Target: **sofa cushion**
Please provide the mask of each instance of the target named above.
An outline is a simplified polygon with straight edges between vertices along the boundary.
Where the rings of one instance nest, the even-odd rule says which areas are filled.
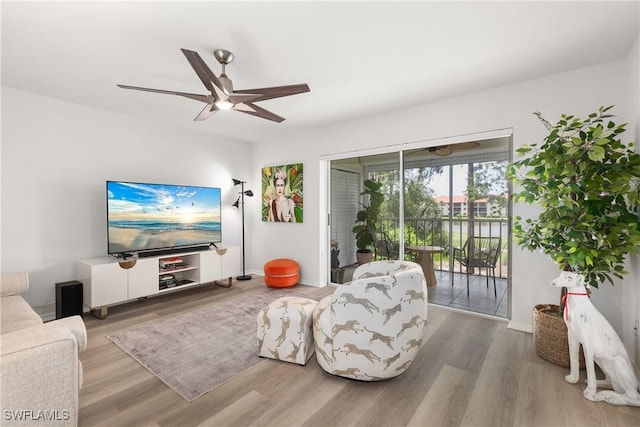
[[[27,328],[33,326],[41,325],[43,322],[41,318],[20,295],[13,295],[11,296],[3,296],[0,300],[0,334],[3,334],[21,329]]]
[[[0,292],[1,296],[15,295],[24,293],[29,287],[29,278],[27,272],[17,272],[15,273],[0,273]]]

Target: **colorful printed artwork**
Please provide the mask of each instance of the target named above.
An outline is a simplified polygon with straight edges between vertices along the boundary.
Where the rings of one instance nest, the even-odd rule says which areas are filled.
[[[303,222],[303,164],[301,163],[287,165],[269,166],[262,168],[262,220],[270,222]]]

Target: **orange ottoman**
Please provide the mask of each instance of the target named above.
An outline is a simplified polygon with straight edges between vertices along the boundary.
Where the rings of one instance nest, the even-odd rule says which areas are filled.
[[[293,260],[284,258],[276,259],[267,262],[264,266],[264,272],[265,274],[264,279],[266,284],[271,287],[282,288],[291,287],[298,283],[300,277],[299,274],[299,266],[297,262]]]

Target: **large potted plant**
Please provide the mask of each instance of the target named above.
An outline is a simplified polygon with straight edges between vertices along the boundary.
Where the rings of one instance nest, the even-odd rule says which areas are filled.
[[[375,235],[377,228],[377,223],[380,213],[382,204],[384,201],[384,196],[380,189],[383,184],[372,180],[364,180],[364,190],[359,194],[365,197],[365,203],[361,203],[362,209],[357,213],[356,224],[352,230],[355,234],[356,241],[356,245],[358,249],[356,253],[358,264],[363,264],[372,260],[372,254],[371,247],[375,240]]]
[[[613,285],[613,277],[621,278],[625,274],[624,261],[627,254],[637,253],[640,243],[640,222],[638,212],[640,197],[640,155],[632,151],[632,143],[626,144],[619,139],[627,124],[616,125],[610,118],[610,106],[600,108],[585,119],[563,114],[557,123],[548,122],[540,113],[535,113],[549,131],[542,145],[533,144],[520,146],[515,152],[527,158],[516,161],[507,168],[507,177],[522,188],[512,196],[515,202],[536,203],[542,208],[537,218],[523,219],[517,215],[514,220],[513,233],[517,243],[527,249],[548,254],[562,270],[576,272],[585,276],[585,282],[594,288],[607,281]],[[536,310],[543,310],[545,306],[537,306],[534,310],[534,341],[539,354],[552,362],[568,366],[568,350],[564,349],[558,360],[550,360],[550,355],[540,354],[545,351],[556,353],[557,349],[545,349],[536,339]],[[561,337],[566,337],[566,328],[562,319],[562,304],[546,306],[549,315],[556,315]]]

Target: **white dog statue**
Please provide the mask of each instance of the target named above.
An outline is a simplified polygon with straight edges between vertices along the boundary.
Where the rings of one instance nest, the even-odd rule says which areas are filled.
[[[566,382],[574,384],[579,380],[579,348],[582,343],[585,359],[587,378],[587,386],[583,393],[585,398],[592,401],[604,401],[613,405],[623,405],[640,406],[640,394],[638,390],[638,381],[625,348],[615,331],[605,318],[590,301],[584,283],[584,276],[576,273],[563,271],[560,276],[552,281],[552,286],[569,288],[564,304],[565,308],[564,320],[568,328],[568,337],[570,357],[570,374],[565,377]],[[596,380],[595,362],[605,374],[605,380]],[[612,388],[612,390],[597,391],[598,386]]]

